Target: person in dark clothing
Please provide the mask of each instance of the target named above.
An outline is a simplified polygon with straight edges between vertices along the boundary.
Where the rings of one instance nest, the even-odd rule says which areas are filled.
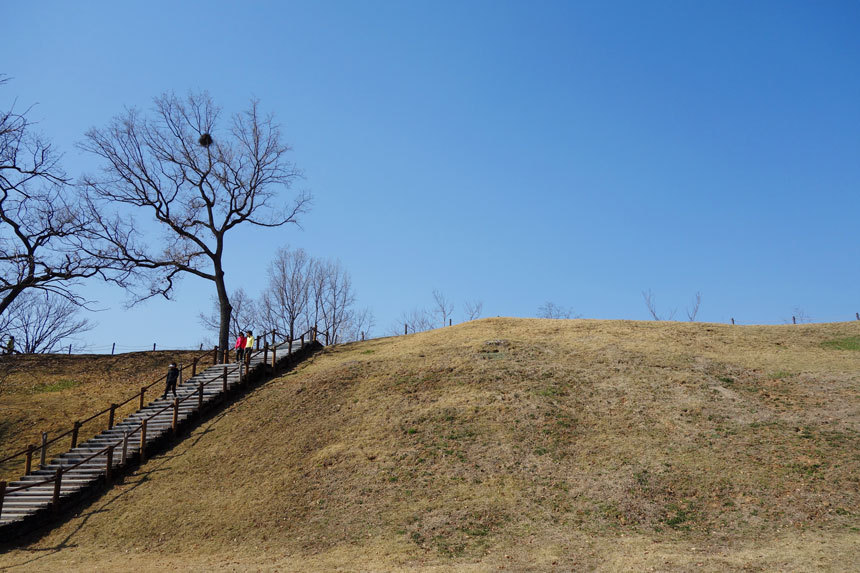
[[[168,371],[166,377],[166,384],[164,392],[162,398],[166,399],[168,391],[172,391],[174,397],[178,396],[177,395],[176,390],[176,386],[179,375],[179,370],[174,362],[171,362],[169,366]]]

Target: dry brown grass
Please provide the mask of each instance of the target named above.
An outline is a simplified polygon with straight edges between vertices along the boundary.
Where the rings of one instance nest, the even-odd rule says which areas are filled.
[[[49,432],[49,438],[71,428],[75,420],[84,419],[139,392],[141,387],[165,375],[169,362],[174,359],[178,363],[189,362],[201,352],[177,351],[158,351],[121,354],[113,356],[101,355],[68,355],[46,354],[3,356],[0,366],[8,375],[0,384],[0,459],[40,442],[42,432]],[[0,479],[17,479],[23,471],[23,460],[16,460],[0,466]],[[104,429],[108,423],[105,415],[82,427],[80,437],[84,440]],[[49,448],[49,454],[57,454],[68,449],[71,439],[63,439]],[[117,412],[117,421],[138,407],[135,402]],[[147,398],[151,399],[163,390],[163,385],[148,391]]]
[[[853,570],[860,559],[860,400],[860,351],[837,349],[822,343],[860,336],[860,323],[745,328],[708,324],[488,319],[432,332],[346,345],[326,350],[293,373],[269,383],[200,428],[168,454],[153,459],[122,484],[40,540],[0,557],[0,566],[53,570],[194,569],[316,571],[460,570],[465,571],[623,570],[640,571]]]

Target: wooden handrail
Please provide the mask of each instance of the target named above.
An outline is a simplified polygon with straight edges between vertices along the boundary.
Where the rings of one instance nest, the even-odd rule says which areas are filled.
[[[182,398],[178,398],[142,419],[139,424],[124,432],[123,438],[109,444],[100,450],[79,461],[72,465],[64,467],[60,466],[55,475],[47,479],[12,488],[5,488],[4,495],[29,489],[33,487],[54,483],[62,479],[63,474],[112,450],[118,446],[122,446],[133,435],[139,430],[145,431],[146,423],[165,411],[171,408],[175,411],[179,404],[190,399],[200,393],[201,395],[206,386],[220,380],[222,376],[218,376],[207,382],[200,382],[197,390],[188,394]],[[100,415],[126,403],[139,396],[137,394],[122,404],[114,405],[99,413],[79,423],[78,427]],[[28,447],[18,454],[5,458],[0,463],[10,460],[31,450],[32,446]],[[72,433],[74,428],[62,434],[45,443],[46,445]],[[141,449],[141,459],[145,460],[144,443]],[[145,388],[149,387],[165,378],[163,377]],[[301,335],[311,334],[312,328]],[[110,475],[110,470],[106,470],[106,474]],[[276,334],[275,330],[268,334]],[[274,358],[274,344],[272,348]],[[225,371],[229,369],[225,364]],[[234,369],[242,367],[237,365]],[[145,440],[144,434],[141,440]]]
[[[119,408],[127,404],[133,400],[139,398],[140,392],[137,393],[124,401],[110,406],[103,410],[79,422],[77,429],[79,430],[81,426],[111,411],[112,407]],[[43,443],[41,447],[46,447],[59,440],[75,432],[75,427],[55,436]],[[29,449],[25,449],[0,460],[0,465],[26,454]],[[148,389],[166,379],[166,374],[165,374],[147,385],[142,387],[142,390]],[[200,359],[208,353],[208,351],[192,358]],[[191,366],[191,364],[182,364],[180,368],[184,369]]]

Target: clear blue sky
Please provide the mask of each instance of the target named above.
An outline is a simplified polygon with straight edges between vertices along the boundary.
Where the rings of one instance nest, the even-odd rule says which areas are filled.
[[[263,288],[265,268],[279,245],[302,247],[318,257],[339,258],[352,275],[361,306],[374,310],[380,335],[406,310],[429,304],[435,287],[457,302],[457,318],[466,299],[483,300],[485,316],[533,316],[545,300],[570,307],[587,318],[648,319],[641,292],[651,288],[660,311],[677,307],[679,319],[696,291],[703,293],[700,321],[781,323],[799,307],[816,321],[848,321],[860,307],[860,2],[524,2],[433,1],[385,2],[4,2],[4,54],[0,70],[13,78],[0,92],[0,103],[38,104],[31,115],[65,153],[65,168],[74,176],[94,167],[74,146],[89,127],[101,126],[126,106],[146,107],[162,91],[208,90],[227,113],[241,110],[253,96],[278,118],[315,202],[301,229],[251,230],[237,234],[227,256],[228,284],[256,294]],[[133,310],[122,309],[123,292],[92,282],[85,292],[110,309],[93,317],[101,325],[86,336],[93,347],[189,346],[210,338],[195,318],[208,307],[212,284],[188,276],[172,302],[154,301]]]

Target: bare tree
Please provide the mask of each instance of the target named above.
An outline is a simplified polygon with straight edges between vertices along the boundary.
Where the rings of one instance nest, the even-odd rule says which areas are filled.
[[[423,332],[433,328],[433,323],[431,313],[425,308],[418,307],[408,312],[404,311],[400,316],[397,322],[392,325],[389,329],[390,335],[399,335],[404,333],[404,327],[410,333]]]
[[[29,292],[18,297],[8,309],[9,320],[7,326],[7,331],[14,335],[18,351],[25,354],[38,353],[48,353],[57,349],[61,342],[92,329],[95,325],[88,320],[79,318],[80,307],[72,301],[52,292]]]
[[[694,322],[698,313],[700,307],[701,301],[701,293],[696,291],[693,301],[692,306],[686,309],[686,313],[690,322]]]
[[[549,301],[538,307],[538,318],[561,319],[581,318],[581,315],[575,314],[572,308],[565,308]]]
[[[241,287],[231,292],[230,299],[233,308],[230,321],[230,335],[235,336],[252,328],[261,321],[259,308],[256,301],[248,295]],[[206,328],[218,332],[220,328],[220,306],[217,297],[212,296],[212,311],[208,314],[201,313],[199,317],[200,323]]]
[[[454,309],[454,303],[447,299],[447,298],[442,292],[435,288],[432,293],[434,301],[434,313],[438,319],[441,319],[442,327],[449,326],[449,319],[452,317]]]
[[[336,344],[341,341],[343,328],[347,327],[352,318],[352,307],[355,301],[355,297],[349,273],[344,269],[339,261],[333,262],[323,262],[318,265],[325,278],[322,311],[323,322],[324,326],[323,330],[327,336],[328,344]]]
[[[371,332],[376,324],[374,313],[367,307],[351,312],[351,318],[346,328],[347,333],[345,339],[348,341],[356,341],[371,337]]]
[[[24,292],[37,290],[58,295],[79,305],[87,302],[72,290],[77,280],[102,274],[103,262],[81,248],[83,239],[88,235],[90,224],[80,200],[59,163],[59,156],[48,141],[41,137],[27,116],[29,109],[18,112],[13,105],[8,111],[0,111],[0,315]],[[0,76],[0,86],[6,82]]]
[[[103,175],[83,178],[91,213],[99,224],[95,235],[111,246],[96,253],[128,273],[118,281],[125,287],[146,286],[134,296],[134,303],[158,295],[169,298],[180,275],[187,273],[214,282],[219,304],[219,346],[227,348],[233,306],[227,293],[223,255],[227,233],[240,224],[272,228],[296,222],[309,205],[309,197],[302,192],[289,201],[281,201],[281,191],[288,189],[301,174],[285,157],[290,148],[282,142],[280,129],[271,116],[262,116],[255,100],[244,113],[234,115],[225,130],[219,127],[220,110],[206,94],[189,94],[184,100],[170,93],[157,98],[150,118],[131,108],[113,119],[105,128],[89,130],[81,147],[104,161]],[[164,239],[142,235],[141,230],[149,228],[138,219],[147,214],[154,219]]]
[[[471,301],[466,301],[464,304],[464,310],[468,321],[474,320],[480,317],[482,313],[482,308],[483,304],[482,301],[473,300]]]
[[[306,318],[312,275],[315,268],[315,262],[303,249],[291,250],[285,247],[278,251],[268,270],[269,279],[267,289],[263,292],[262,302],[263,314],[269,328],[287,334],[291,340],[300,334],[297,330],[307,328],[300,322]]]
[[[674,309],[665,317],[658,314],[656,307],[654,296],[650,289],[642,292],[643,298],[650,314],[655,321],[667,320],[672,321],[678,309]]]

